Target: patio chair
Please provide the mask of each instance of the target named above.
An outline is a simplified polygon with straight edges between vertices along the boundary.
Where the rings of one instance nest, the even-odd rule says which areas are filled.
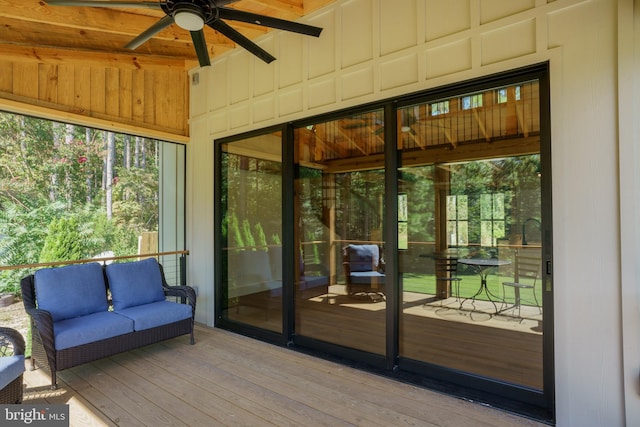
[[[343,268],[345,276],[346,289],[349,296],[366,299],[375,302],[385,299],[384,290],[385,277],[384,268],[385,264],[378,245],[364,244],[350,244],[343,249]]]
[[[443,300],[448,298],[450,290],[450,293],[455,296],[456,303],[460,301],[460,283],[462,279],[457,275],[458,265],[458,259],[459,258],[441,254],[434,254],[436,278],[436,297],[440,299],[441,305]],[[453,291],[455,285],[455,294]]]
[[[541,306],[539,303],[536,294],[536,287],[541,271],[541,260],[540,256],[531,254],[517,254],[515,258],[514,273],[514,282],[503,282],[503,294],[506,299],[506,287],[514,289],[514,304],[510,307],[503,308],[507,303],[503,299],[503,306],[500,311],[501,312],[512,309],[518,309],[518,317],[521,317],[521,307],[522,303],[521,294],[521,290],[531,290],[533,295],[533,300],[542,314]]]
[[[25,370],[25,361],[24,357],[25,345],[24,339],[20,333],[14,329],[6,327],[0,327],[0,404],[18,404],[22,403],[23,395],[23,374]]]

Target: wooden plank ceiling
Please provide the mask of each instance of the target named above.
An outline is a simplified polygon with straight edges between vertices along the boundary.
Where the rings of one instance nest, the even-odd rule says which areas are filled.
[[[150,8],[124,8],[53,6],[38,0],[0,0],[0,110],[178,142],[189,142],[189,81],[188,70],[199,65],[191,35],[176,25],[171,25],[134,50],[124,48],[128,43],[165,16],[163,11]],[[293,21],[336,0],[218,0],[227,7]],[[237,48],[233,42],[206,25],[205,38],[210,59]],[[227,20],[227,24],[249,39],[254,39],[272,30],[266,27]],[[160,0],[131,0],[131,2],[155,2]]]
[[[154,9],[53,6],[38,0],[0,0],[0,56],[5,60],[26,60],[75,62],[96,64],[100,63],[106,66],[133,66],[137,68],[156,66],[180,67],[188,69],[198,65],[197,59],[190,34],[176,25],[171,25],[134,51],[124,48],[128,42],[166,15],[163,11]],[[238,0],[230,3],[226,7],[293,21],[336,0]],[[205,37],[211,59],[236,47],[234,43],[209,27],[205,27]],[[232,21],[225,22],[250,39],[254,39],[271,30],[262,26]],[[146,0],[130,0],[134,2]]]

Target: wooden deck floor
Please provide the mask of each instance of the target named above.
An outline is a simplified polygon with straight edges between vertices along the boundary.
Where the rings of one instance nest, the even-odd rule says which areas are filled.
[[[521,314],[526,317],[515,317],[513,312],[508,311],[499,315],[493,314],[498,307],[487,301],[465,302],[464,309],[460,310],[460,301],[453,298],[441,301],[424,294],[404,293],[400,319],[399,348],[401,357],[440,366],[539,390],[543,389],[543,352],[542,315],[538,307],[523,306]],[[355,299],[343,293],[334,292],[296,302],[296,332],[301,336],[375,354],[384,354],[386,347],[386,301],[373,302],[369,299]],[[265,300],[261,299],[248,305],[233,308],[228,311],[229,318],[239,322],[278,331],[282,323],[282,312],[277,309],[281,304],[280,300],[272,301],[267,311],[264,307]]]
[[[362,426],[542,426],[536,422],[497,410],[382,377],[221,330],[197,326],[195,346],[190,346],[185,336],[61,372],[58,390],[49,390],[50,379],[44,370],[25,372],[26,393],[25,403],[46,403],[69,404],[71,426],[113,425],[128,426]]]

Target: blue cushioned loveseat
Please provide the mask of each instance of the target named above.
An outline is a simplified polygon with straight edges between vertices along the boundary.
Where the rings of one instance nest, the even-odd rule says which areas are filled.
[[[91,263],[41,269],[21,280],[21,289],[26,311],[31,318],[32,330],[32,367],[38,364],[51,372],[52,387],[56,388],[56,372],[65,369],[163,340],[190,333],[190,343],[194,343],[193,327],[196,304],[195,290],[188,286],[167,286],[162,267],[154,258],[139,261],[113,264],[104,267],[98,263]],[[178,297],[173,301],[167,300],[167,297]]]

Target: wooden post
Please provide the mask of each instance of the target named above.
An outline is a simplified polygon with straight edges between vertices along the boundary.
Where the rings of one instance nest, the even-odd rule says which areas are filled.
[[[158,250],[158,232],[142,232],[138,240],[138,254],[145,254],[156,253]],[[139,260],[146,258],[150,258],[148,257],[139,257]]]
[[[450,192],[450,174],[449,170],[443,167],[435,166],[435,215],[436,237],[435,248],[437,253],[444,253],[448,248],[447,223],[447,211],[446,206],[447,200],[447,196]],[[448,285],[448,281],[442,280],[436,280],[436,296],[442,298],[446,298],[450,296],[450,290]]]

